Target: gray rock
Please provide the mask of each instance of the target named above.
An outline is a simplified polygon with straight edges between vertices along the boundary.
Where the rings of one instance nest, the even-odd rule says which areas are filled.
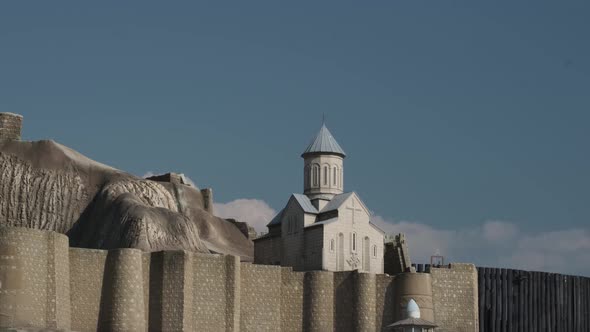
[[[16,226],[55,231],[69,235],[71,246],[102,249],[123,248],[137,248],[146,251],[175,250],[188,250],[200,252],[214,252],[239,256],[246,261],[252,261],[253,244],[238,228],[228,221],[214,216],[208,211],[200,190],[186,184],[174,182],[159,182],[143,179],[92,160],[67,147],[53,141],[24,142],[15,140],[0,142],[0,225]]]

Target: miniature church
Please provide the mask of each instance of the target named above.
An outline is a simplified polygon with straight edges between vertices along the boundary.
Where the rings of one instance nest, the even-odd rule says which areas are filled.
[[[304,193],[291,195],[286,205],[268,224],[268,233],[254,240],[254,263],[286,266],[290,266],[297,271],[319,270],[336,271],[358,270],[362,272],[383,273],[383,248],[384,232],[370,222],[371,216],[365,204],[355,192],[344,192],[344,175],[343,162],[346,155],[331,133],[324,124],[301,156],[304,160],[303,171],[304,177]]]

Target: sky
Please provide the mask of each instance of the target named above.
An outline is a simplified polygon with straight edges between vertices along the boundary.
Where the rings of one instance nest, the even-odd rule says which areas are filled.
[[[388,232],[406,232],[413,261],[425,263],[437,251],[449,261],[586,275],[590,276],[590,47],[590,3],[586,1],[377,1],[371,2],[331,1],[313,2],[245,1],[237,2],[73,1],[0,2],[0,111],[24,115],[23,140],[53,139],[99,161],[140,176],[171,171],[183,173],[201,188],[212,187],[218,215],[248,221],[261,231],[268,220],[284,206],[290,194],[302,192],[303,160],[299,157],[321,125],[323,114],[330,130],[345,151],[345,191],[357,191],[374,215],[373,221]]]

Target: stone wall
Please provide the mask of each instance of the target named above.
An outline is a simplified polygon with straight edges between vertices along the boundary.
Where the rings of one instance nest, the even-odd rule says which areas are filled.
[[[98,329],[98,320],[100,309],[100,303],[103,284],[103,279],[106,260],[109,251],[88,249],[70,248],[69,254],[70,266],[70,288],[71,328],[76,331],[92,331]]]
[[[241,294],[240,317],[240,331],[279,331],[281,324],[281,284],[282,268],[278,266],[262,265],[255,265],[244,262],[241,266]]]
[[[406,294],[408,289],[396,287],[396,282],[403,286],[402,277],[429,280],[424,273],[402,274],[395,276],[368,274],[355,271],[335,272],[318,271],[296,272],[286,267],[240,263],[238,257],[195,253],[184,251],[169,251],[145,253],[135,249],[96,250],[73,248],[68,249],[67,237],[56,233],[22,228],[0,227],[0,322],[3,327],[23,327],[71,329],[77,331],[197,331],[382,331],[397,318],[393,315],[400,305],[396,300],[396,293]],[[477,288],[471,288],[473,265],[455,265],[450,269],[432,269],[432,286],[436,321],[441,327],[440,331],[473,331],[462,326],[477,326],[477,314],[468,310],[469,304],[477,303]]]
[[[267,234],[262,237],[257,238],[256,243],[254,247],[254,263],[258,264],[273,265],[279,265],[281,261],[281,255],[283,247],[282,244],[282,240],[280,236],[274,236]]]
[[[435,318],[434,321],[440,326],[436,331],[447,332],[474,332],[479,330],[478,317],[478,287],[477,268],[472,264],[450,264],[450,268],[431,268],[433,298]]]
[[[10,113],[0,113],[0,142],[4,141],[13,140],[21,140],[21,130],[23,117],[21,115]]]
[[[57,329],[70,329],[70,300],[68,240],[66,236],[56,233],[22,228],[0,227],[0,327],[23,326],[40,326]]]

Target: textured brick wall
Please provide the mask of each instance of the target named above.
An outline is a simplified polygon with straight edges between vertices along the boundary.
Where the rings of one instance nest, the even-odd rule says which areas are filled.
[[[108,252],[105,264],[104,277],[104,281],[101,294],[101,299],[98,323],[98,331],[119,331],[123,332],[130,331],[145,331],[147,327],[147,317],[145,312],[144,299],[142,256],[142,251],[135,249],[115,249]]]
[[[382,274],[376,275],[376,324],[377,330],[381,329],[382,331],[387,326],[395,322],[394,317],[394,303],[393,298],[394,285],[393,283],[394,277]]]
[[[402,281],[403,275],[391,276],[359,273],[354,271],[336,272],[317,271],[293,272],[290,268],[240,263],[238,257],[198,254],[182,251],[147,253],[132,249],[119,249],[110,251],[68,248],[67,237],[56,233],[22,228],[0,227],[0,323],[4,326],[25,326],[72,329],[78,331],[174,331],[178,330],[235,331],[381,331],[394,321],[394,312],[404,304],[396,299],[405,296],[426,296]],[[449,268],[433,268],[431,274],[413,273],[415,278],[427,280],[432,287],[434,314],[425,307],[424,316],[433,315],[440,331],[477,331],[477,272],[471,264],[454,264]]]
[[[334,275],[330,272],[324,272],[314,271],[314,272],[305,272],[304,283],[304,331],[311,331],[316,332],[330,331],[334,330],[334,306],[335,302],[334,293]]]
[[[70,267],[70,285],[71,329],[77,331],[96,331],[98,327],[98,321],[105,263],[108,251],[76,248],[70,248],[69,253]]]
[[[244,332],[249,331],[280,331],[281,325],[281,274],[282,268],[277,266],[255,265],[248,263],[241,263],[241,294],[240,317],[240,331]]]
[[[20,115],[9,113],[0,113],[0,142],[10,140],[20,140],[21,136],[22,116]]]
[[[0,315],[0,327],[15,326],[24,326],[58,328],[70,329],[70,310],[69,301],[70,293],[69,276],[68,240],[66,236],[53,232],[48,232],[23,228],[0,227],[0,308],[2,315]]]
[[[223,331],[226,329],[227,301],[226,293],[227,289],[226,278],[227,278],[226,265],[223,257],[199,254],[193,267],[194,286],[193,287],[193,316],[194,326],[207,331]]]
[[[304,298],[303,294],[304,282],[304,272],[293,272],[291,268],[287,267],[283,267],[281,270],[281,326],[280,330],[286,332],[303,331],[303,306]]]
[[[344,271],[342,272],[334,272],[333,275],[334,309],[334,315],[336,319],[334,323],[334,327],[336,331],[353,331],[354,321],[354,273],[351,271]]]
[[[477,275],[476,267],[472,264],[451,264],[450,268],[431,268],[433,298],[435,317],[435,322],[440,326],[436,331],[447,332],[473,332],[478,331],[479,327],[478,322],[478,298]]]

